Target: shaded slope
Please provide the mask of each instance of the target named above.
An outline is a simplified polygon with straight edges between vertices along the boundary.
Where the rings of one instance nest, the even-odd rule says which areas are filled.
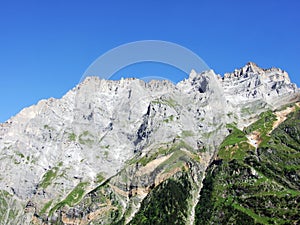
[[[145,224],[149,225],[154,224],[161,225],[168,224],[186,224],[186,220],[188,215],[189,204],[190,195],[190,191],[192,187],[188,177],[188,173],[179,173],[179,178],[175,179],[169,179],[164,182],[158,186],[142,201],[140,210],[134,217],[130,224],[135,225]]]

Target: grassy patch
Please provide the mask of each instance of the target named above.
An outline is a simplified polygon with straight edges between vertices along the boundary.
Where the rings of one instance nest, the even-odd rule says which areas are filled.
[[[108,159],[109,153],[108,151],[104,151],[104,155],[105,159]]]
[[[89,131],[84,131],[83,133],[79,135],[78,140],[80,144],[87,145],[92,145],[94,142],[94,134],[93,136],[90,132],[89,134]]]
[[[181,167],[182,165],[179,163],[182,162],[184,161],[182,159],[180,159],[186,155],[186,153],[180,150],[175,150],[177,151],[174,151],[170,158],[160,164],[157,168],[158,171],[163,168],[169,168],[171,169],[176,167],[176,166],[174,167],[174,165],[178,163],[179,164],[181,165],[177,167]]]
[[[53,202],[53,200],[50,200],[50,201],[46,203],[42,209],[41,208],[40,214],[45,214],[47,211],[51,206]]]
[[[50,210],[49,215],[50,215],[54,214],[52,213],[66,205],[70,206],[71,207],[78,203],[82,198],[84,195],[85,191],[84,187],[85,188],[88,183],[86,182],[81,182],[69,193],[65,199],[57,204]]]
[[[167,123],[175,121],[174,120],[174,115],[172,115],[167,118],[163,120],[163,121]]]
[[[230,131],[230,133],[225,139],[222,143],[220,147],[221,149],[227,146],[234,145],[243,141],[247,141],[246,135],[245,133],[234,126],[232,125],[227,125],[227,127]]]
[[[230,133],[225,139],[222,143],[219,148],[220,148],[218,154],[219,158],[223,159],[228,161],[234,159],[242,160],[248,150],[252,150],[255,148],[251,146],[251,145],[247,143],[247,138],[245,133],[234,126],[232,125],[228,125],[228,129],[230,130]]]
[[[105,177],[104,177],[102,172],[101,172],[97,174],[96,178],[96,182],[99,183],[100,183],[105,180]]]
[[[269,218],[265,217],[262,217],[256,214],[252,211],[251,210],[241,206],[242,205],[236,204],[238,203],[233,203],[232,206],[236,209],[241,211],[246,214],[255,219],[255,221],[260,223],[264,224],[268,223]]]
[[[50,125],[44,125],[44,127],[43,125],[44,129],[50,130],[54,130],[54,128],[49,126]]]
[[[182,138],[194,136],[194,133],[192,131],[188,130],[184,130],[181,132],[181,136]]]
[[[40,187],[42,187],[44,189],[48,187],[51,183],[57,176],[59,169],[58,167],[53,167],[53,168],[49,170],[43,175],[42,180],[40,183]]]
[[[69,139],[69,141],[76,141],[76,134],[74,133],[70,133],[68,137]]]
[[[16,155],[20,157],[20,158],[24,158],[25,157],[24,154],[20,153],[21,152],[16,152]]]
[[[171,154],[171,153],[179,150],[182,148],[186,149],[190,151],[194,151],[195,150],[184,142],[182,141],[180,142],[175,144],[169,148],[162,147],[158,148],[158,150],[151,154],[147,154],[143,157],[139,159],[135,160],[133,160],[133,164],[134,163],[138,162],[139,163],[143,166],[144,166],[148,163],[154,160],[160,156],[165,156]]]
[[[241,109],[241,113],[244,115],[251,115],[249,114],[253,113],[250,109],[249,107],[246,107]]]
[[[173,99],[169,98],[170,99],[157,99],[152,101],[153,104],[159,104],[166,105],[172,108],[176,107],[177,106],[177,102]]]
[[[3,190],[0,190],[0,214],[1,224],[17,224],[18,219],[19,220],[18,216],[20,216],[19,211],[21,209],[17,209],[17,203],[9,193]]]
[[[269,140],[269,138],[268,133],[273,129],[273,125],[276,120],[276,116],[274,115],[272,111],[269,110],[269,111],[261,113],[258,120],[252,124],[243,131],[248,134],[254,132],[252,131],[257,131],[260,133],[260,137],[264,140],[263,141],[260,145],[261,146],[266,145],[266,144]]]
[[[110,147],[110,145],[105,145],[103,146],[99,146],[103,149],[109,149]]]

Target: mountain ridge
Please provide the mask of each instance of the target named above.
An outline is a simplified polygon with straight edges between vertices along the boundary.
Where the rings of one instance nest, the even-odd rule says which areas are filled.
[[[139,79],[129,78],[118,81],[101,80],[97,77],[88,77],[80,84],[68,92],[60,99],[42,100],[36,105],[23,110],[0,126],[1,169],[7,173],[1,175],[0,190],[17,199],[23,207],[29,204],[27,208],[33,210],[23,215],[29,221],[33,213],[40,216],[34,218],[38,221],[58,221],[65,218],[65,214],[71,212],[66,208],[78,205],[106,181],[110,184],[100,192],[105,196],[113,195],[112,199],[107,198],[107,210],[117,208],[120,215],[115,217],[121,219],[127,213],[125,221],[129,222],[139,208],[142,200],[156,187],[176,175],[183,182],[192,182],[192,200],[185,200],[194,202],[191,208],[195,207],[206,169],[218,152],[218,148],[229,132],[226,125],[235,123],[238,128],[246,127],[257,120],[259,114],[268,110],[274,110],[300,100],[300,92],[296,85],[291,83],[286,72],[279,69],[264,70],[249,62],[246,66],[222,78],[211,70],[198,74],[193,70],[189,77],[175,85],[168,81],[151,81],[147,83]],[[97,215],[104,221],[109,221],[109,217]],[[185,216],[193,221],[194,216]],[[138,204],[131,199],[136,195],[135,200]],[[109,203],[113,200],[119,204]],[[130,206],[131,212],[125,209]]]

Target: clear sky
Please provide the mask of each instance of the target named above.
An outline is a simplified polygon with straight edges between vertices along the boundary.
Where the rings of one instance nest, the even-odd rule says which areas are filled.
[[[129,42],[141,40],[161,40],[173,42],[188,48],[200,56],[216,73],[223,74],[243,66],[249,61],[253,61],[263,68],[278,67],[287,71],[293,81],[300,87],[300,0],[194,0],[140,0],[128,1],[118,0],[92,0],[80,1],[76,0],[20,1],[0,1],[0,122],[5,121],[25,107],[36,103],[41,99],[52,97],[59,98],[66,92],[77,84],[87,67],[100,55],[113,48]],[[153,69],[147,69],[157,72],[162,67],[158,66]],[[148,68],[140,65],[135,70]]]

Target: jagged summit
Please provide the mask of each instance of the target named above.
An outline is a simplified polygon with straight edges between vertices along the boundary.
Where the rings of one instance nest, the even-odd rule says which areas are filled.
[[[248,63],[244,66],[247,67],[246,72],[253,72],[261,70],[261,69],[256,63],[252,62],[246,62]]]
[[[260,74],[265,70],[261,68],[255,63],[253,62],[248,62],[245,66],[240,69],[239,68],[240,75],[245,74],[243,75],[252,73],[255,74]]]
[[[234,123],[238,127],[242,128],[255,121],[260,113],[299,101],[300,97],[299,89],[291,83],[286,72],[278,69],[263,70],[253,63],[249,63],[242,68],[226,75],[222,79],[211,70],[198,74],[193,70],[189,77],[175,85],[169,81],[153,81],[147,82],[132,78],[122,79],[118,81],[104,80],[97,77],[88,77],[60,99],[42,100],[36,105],[23,110],[0,127],[0,167],[5,173],[0,174],[0,189],[8,196],[13,196],[13,201],[20,202],[16,210],[22,212],[22,205],[34,205],[33,210],[19,216],[23,220],[39,214],[35,219],[41,223],[46,221],[50,223],[62,217],[68,208],[79,204],[84,195],[98,187],[105,180],[110,181],[104,192],[109,196],[118,196],[100,203],[109,205],[119,202],[123,211],[129,204],[133,211],[128,214],[132,216],[143,198],[155,187],[169,178],[183,172],[182,168],[193,171],[190,176],[196,183],[195,191],[199,191],[204,171],[216,153],[218,147],[228,133],[226,125]],[[70,202],[66,203],[73,191],[78,198]],[[97,210],[99,206],[95,205],[88,210]],[[137,203],[130,203],[133,196]],[[196,203],[197,192],[193,195]]]
[[[216,75],[214,71],[212,70],[203,71],[202,73],[198,73],[192,69],[190,73],[188,78],[184,80],[179,82],[176,86],[182,86],[183,83],[194,82],[205,77],[220,80],[223,84],[233,82],[237,79],[239,79],[241,84],[243,80],[248,79],[259,79],[262,83],[273,82],[282,82],[286,84],[290,84],[291,82],[289,76],[287,72],[278,68],[272,68],[264,69],[260,67],[254,62],[248,62],[247,64],[239,69],[235,69],[234,72],[229,73],[225,73],[224,76]],[[118,86],[122,87],[134,84],[148,88],[157,88],[163,86],[167,87],[172,88],[174,87],[174,83],[168,80],[151,80],[148,82],[146,82],[137,78],[122,78],[119,80],[105,80],[96,76],[94,77],[86,77],[84,81],[78,85],[77,89],[81,89],[81,86],[90,85],[95,85],[101,86],[102,90],[109,90],[114,88]]]
[[[258,76],[258,75],[263,79],[269,79],[273,81],[283,81],[286,83],[291,83],[289,76],[287,72],[278,68],[274,68],[274,67],[266,69],[261,68],[256,64],[252,62],[248,62],[245,66],[239,69],[235,69],[234,72],[230,73],[225,73],[223,78],[224,80],[228,79],[237,78],[245,78],[249,77]]]

